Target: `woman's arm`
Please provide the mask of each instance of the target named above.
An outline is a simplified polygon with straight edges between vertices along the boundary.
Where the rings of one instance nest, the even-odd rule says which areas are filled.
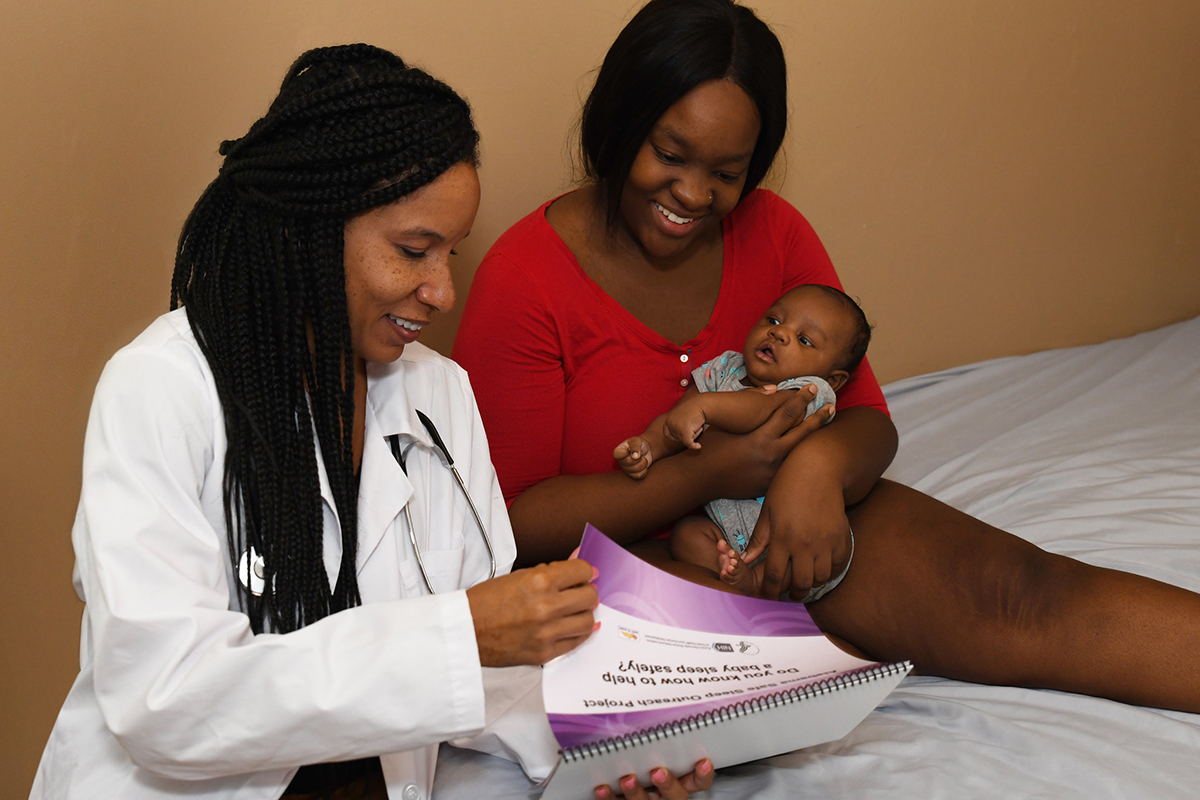
[[[336,614],[288,634],[252,634],[246,615],[230,607],[233,575],[218,522],[224,449],[219,447],[220,412],[197,351],[169,345],[127,347],[108,364],[97,390],[84,447],[83,490],[74,532],[79,583],[87,603],[88,652],[98,708],[108,728],[136,765],[181,781],[293,768],[298,764],[354,758],[422,746],[479,729],[485,721],[480,665],[539,663],[574,646],[591,632],[595,596],[589,566],[577,561],[504,576],[464,591],[373,602]],[[443,427],[460,456],[463,476],[479,501],[496,487],[478,418],[471,423]],[[496,491],[480,511],[495,539],[502,570],[513,552],[503,504]]]
[[[824,472],[835,478],[845,505],[852,505],[864,498],[893,460],[898,446],[898,436],[894,425],[889,417],[876,409],[863,406],[840,411],[834,422],[821,432],[825,435],[801,443],[786,460],[780,475],[810,476],[814,472]]]
[[[750,497],[762,494],[792,448],[824,423],[826,416],[818,413],[803,419],[812,394],[805,390],[796,392],[761,426],[747,435],[734,435],[715,430],[706,433],[703,450],[690,450],[656,464],[642,481],[633,481],[620,472],[550,478],[531,487],[514,500],[509,509],[521,563],[534,563],[563,557],[577,545],[585,524],[589,522],[622,544],[629,544],[665,527],[715,497]]]
[[[760,517],[745,557],[750,562],[767,549],[762,595],[776,598],[784,589],[801,598],[814,585],[820,585],[836,574],[849,556],[849,528],[844,509],[865,497],[894,457],[898,441],[895,428],[888,416],[873,408],[857,407],[840,411],[832,423],[801,442],[786,459],[767,492]]]
[[[353,758],[421,746],[483,725],[479,660],[468,599],[462,592],[370,604],[328,617],[287,635],[252,634],[246,615],[230,608],[232,568],[212,516],[219,517],[223,452],[213,439],[221,420],[213,386],[203,380],[198,351],[190,359],[177,348],[136,345],[113,357],[97,388],[84,447],[83,489],[73,537],[86,609],[92,673],[97,705],[107,727],[136,764],[154,773],[184,780],[291,768],[298,764]],[[319,735],[324,731],[355,731],[351,737]]]

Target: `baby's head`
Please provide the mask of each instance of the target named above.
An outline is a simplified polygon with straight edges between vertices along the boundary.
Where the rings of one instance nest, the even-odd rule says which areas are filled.
[[[852,298],[835,288],[817,284],[806,284],[787,292],[769,308],[747,337],[743,352],[749,381],[756,386],[775,384],[791,378],[812,375],[824,378],[836,392],[841,388],[864,357],[871,337],[871,329],[861,308]]]

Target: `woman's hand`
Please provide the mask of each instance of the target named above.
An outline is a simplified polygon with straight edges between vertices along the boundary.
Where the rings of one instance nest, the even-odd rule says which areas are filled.
[[[805,419],[807,406],[816,394],[815,386],[809,385],[788,394],[789,398],[760,426],[749,433],[741,435],[727,434],[715,428],[708,429],[704,435],[706,457],[712,468],[706,471],[711,483],[707,493],[711,497],[750,498],[764,495],[785,460],[795,447],[813,432],[820,430],[833,412],[833,406],[826,406]]]
[[[804,598],[812,587],[822,585],[841,572],[850,556],[850,527],[846,516],[841,482],[826,472],[797,476],[790,460],[782,468],[766,494],[758,521],[743,557],[746,563],[752,563],[766,549],[760,586],[761,596],[776,600],[784,590],[795,600]]]
[[[617,783],[625,800],[649,800],[649,798],[663,798],[663,800],[684,800],[693,792],[703,792],[711,787],[715,774],[711,760],[706,758],[697,763],[693,772],[677,780],[669,770],[661,767],[651,771],[650,776],[654,786],[649,790],[644,789],[634,775],[623,776]],[[595,788],[594,793],[597,800],[610,800],[616,796],[611,786],[601,785]]]
[[[523,569],[476,585],[466,591],[473,619],[481,665],[492,667],[523,665],[539,665],[573,649],[585,640],[595,629],[593,612],[598,602],[597,592],[590,582],[595,576],[594,570],[587,562],[575,559]]]
[[[804,597],[811,585],[818,585],[839,574],[849,556],[850,532],[844,508],[863,499],[890,462],[897,444],[896,430],[888,417],[874,408],[858,407],[842,410],[834,421],[798,446],[780,469],[765,496],[762,512],[744,557],[751,561],[766,549],[761,595],[774,598],[787,589],[795,600]],[[809,421],[821,414],[823,409],[810,416]]]

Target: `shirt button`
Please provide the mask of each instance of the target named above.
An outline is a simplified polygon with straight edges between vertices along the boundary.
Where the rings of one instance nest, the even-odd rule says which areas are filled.
[[[418,800],[421,794],[418,788],[412,784],[408,784],[403,790],[402,794],[403,800]]]
[[[683,387],[687,387],[689,382],[686,378],[680,380],[680,385]]]
[[[688,354],[684,353],[685,354],[681,354],[679,358],[682,363],[686,363],[690,360]]]

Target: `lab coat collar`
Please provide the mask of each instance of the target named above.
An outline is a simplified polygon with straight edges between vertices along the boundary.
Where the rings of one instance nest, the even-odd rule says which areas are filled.
[[[416,440],[432,448],[432,441],[416,414],[417,409],[410,402],[404,381],[405,373],[405,364],[403,356],[395,362],[388,364],[367,363],[368,392],[367,397],[367,409],[372,412],[377,426],[376,435],[382,438],[397,434],[403,439]],[[369,413],[368,422],[372,419]]]
[[[360,485],[358,505],[358,545],[355,571],[361,575],[364,566],[413,494],[413,487],[391,452],[387,437],[395,434],[400,436],[402,449],[406,449],[415,441],[432,448],[432,441],[416,414],[416,409],[409,401],[404,384],[404,366],[402,360],[391,365],[367,364],[368,390],[365,411],[365,429],[363,458],[360,467]],[[326,532],[325,554],[327,566],[339,564],[341,557],[340,519],[328,477],[318,451],[318,470],[321,496],[337,521],[338,530]],[[330,577],[331,587],[336,580],[336,565]]]
[[[404,363],[402,358],[393,364],[367,364],[368,387],[365,414],[365,436],[359,500],[359,543],[356,566],[359,573],[413,494],[413,486],[396,460],[387,441],[388,437],[398,434],[403,451],[416,442],[427,448],[432,447],[432,440],[417,416],[404,385]]]

